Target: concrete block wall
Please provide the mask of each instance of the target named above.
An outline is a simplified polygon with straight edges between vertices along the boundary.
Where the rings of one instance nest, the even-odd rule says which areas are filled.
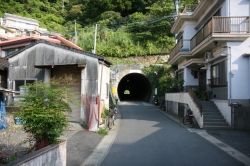
[[[64,142],[51,146],[53,145],[51,145],[39,150],[27,155],[22,158],[16,160],[6,165],[7,166],[11,166],[15,165],[22,166],[41,165],[60,166],[66,166],[66,147],[67,143],[65,140]]]

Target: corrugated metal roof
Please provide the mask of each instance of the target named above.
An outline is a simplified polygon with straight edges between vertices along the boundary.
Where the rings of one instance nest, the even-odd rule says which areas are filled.
[[[63,46],[59,44],[51,43],[44,40],[40,40],[32,42],[32,44],[28,45],[24,48],[5,57],[5,59],[7,59],[13,57],[18,54],[24,51],[29,48],[34,46],[40,43],[44,43],[52,46],[57,47],[64,49],[69,50],[73,52],[85,55],[91,57],[96,58],[100,61],[104,61],[105,64],[103,65],[110,66],[111,64],[112,63],[108,61],[105,57],[95,54],[92,53],[79,50],[65,46]]]

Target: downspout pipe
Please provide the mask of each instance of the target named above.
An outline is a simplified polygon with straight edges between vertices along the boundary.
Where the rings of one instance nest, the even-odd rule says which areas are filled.
[[[234,122],[235,124],[234,119],[235,116],[234,113],[235,115],[234,110],[234,106],[232,106],[232,70],[231,65],[232,67],[231,61],[232,63],[231,47],[228,47],[230,59],[230,71],[229,75],[230,79],[230,86],[229,93],[230,91],[229,100],[229,104],[231,107],[231,127],[233,130],[235,125]]]
[[[232,103],[232,70],[231,65],[232,67],[231,61],[232,63],[232,59],[231,56],[232,58],[231,51],[231,47],[228,47],[229,53],[229,57],[230,63],[229,61],[230,65],[230,70],[229,74],[230,80],[229,95],[229,105],[233,104]]]

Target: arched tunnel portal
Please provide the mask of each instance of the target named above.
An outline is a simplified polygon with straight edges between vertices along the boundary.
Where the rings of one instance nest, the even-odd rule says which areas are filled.
[[[151,96],[152,89],[151,86],[150,82],[146,76],[142,74],[138,73],[131,73],[126,75],[119,81],[118,88],[117,87],[118,96],[121,101],[126,101],[130,100],[143,101],[148,102]]]

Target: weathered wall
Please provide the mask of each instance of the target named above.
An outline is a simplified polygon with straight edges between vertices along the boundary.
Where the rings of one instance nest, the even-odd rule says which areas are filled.
[[[40,165],[59,166],[66,166],[66,148],[67,142],[65,141],[61,143],[56,145],[51,146],[51,145],[39,150],[27,155],[8,164],[5,166],[11,166],[15,165],[22,166],[31,166]]]
[[[65,87],[70,88],[72,93],[74,93],[74,95],[80,102],[81,96],[81,68],[76,65],[61,65],[59,66],[55,66],[55,67],[51,69],[51,77],[57,79],[61,77],[62,78],[67,77],[72,80],[69,82],[61,85],[63,86],[67,86]],[[80,122],[80,105],[76,105],[70,104],[72,111],[69,116],[68,119],[69,121],[74,122]]]

